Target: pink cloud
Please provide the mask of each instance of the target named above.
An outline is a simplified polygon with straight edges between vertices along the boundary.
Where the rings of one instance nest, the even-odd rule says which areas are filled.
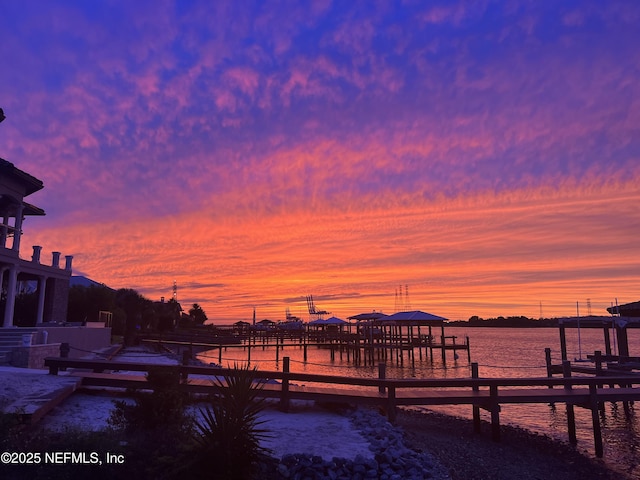
[[[359,302],[337,300],[330,307],[338,316],[353,313],[350,309],[365,304],[387,311],[392,307],[394,285],[409,283],[414,305],[429,305],[431,309],[453,319],[487,312],[477,312],[478,304],[511,304],[515,315],[523,305],[555,304],[559,307],[548,314],[562,314],[562,309],[571,308],[580,290],[598,302],[606,303],[612,295],[630,296],[634,293],[618,281],[637,268],[618,253],[633,244],[634,232],[627,225],[639,220],[632,206],[640,200],[632,182],[611,187],[592,187],[582,191],[513,191],[497,197],[492,193],[450,201],[403,204],[391,198],[382,209],[351,205],[349,212],[337,206],[320,208],[311,216],[304,210],[240,216],[235,210],[221,212],[215,203],[205,210],[186,215],[152,219],[139,218],[124,229],[130,234],[117,237],[109,233],[125,226],[119,221],[70,226],[63,230],[49,228],[38,232],[35,219],[29,222],[29,239],[76,254],[75,265],[115,287],[131,286],[156,292],[169,288],[175,278],[180,286],[195,278],[217,285],[192,297],[220,318],[241,318],[247,303],[236,299],[247,296],[247,302],[272,305],[265,315],[280,318],[285,307],[284,298],[312,291],[338,297],[340,292],[360,291]],[[447,304],[461,290],[472,304],[466,307]],[[592,282],[597,271],[598,278],[609,278],[612,283]],[[611,212],[622,206],[622,216],[611,217]],[[189,231],[188,236],[174,234]]]
[[[371,49],[371,43],[376,33],[375,28],[370,20],[358,21],[353,19],[349,19],[333,32],[332,37],[332,42],[338,46],[343,50],[358,56],[363,55],[367,56]]]
[[[243,67],[235,67],[227,70],[223,75],[231,85],[231,86],[236,87],[243,93],[253,98],[254,97],[259,86],[260,78],[259,74],[254,69]]]
[[[558,13],[569,29],[548,21],[533,5],[506,10],[503,25],[495,30],[477,24],[487,4],[431,7],[394,28],[391,3],[356,21],[358,10],[350,5],[305,4],[285,15],[273,6],[252,12],[229,3],[204,3],[185,8],[122,6],[122,22],[103,25],[74,9],[33,15],[23,24],[1,24],[20,39],[7,54],[13,67],[1,81],[9,120],[0,126],[1,155],[46,182],[33,201],[52,214],[44,219],[29,219],[27,230],[33,241],[77,255],[77,268],[116,286],[134,286],[156,295],[173,282],[207,284],[190,297],[222,315],[239,316],[252,300],[273,308],[273,315],[282,316],[282,302],[315,291],[337,302],[332,309],[348,315],[361,299],[370,308],[390,309],[395,284],[410,282],[415,303],[432,304],[451,318],[465,317],[476,306],[518,311],[518,306],[548,301],[560,307],[582,291],[604,302],[614,290],[633,296],[635,234],[629,226],[637,225],[638,130],[640,107],[635,67],[640,61],[632,21],[639,9],[610,6]],[[595,34],[586,29],[587,22],[601,22],[602,32]],[[123,33],[109,41],[114,24]]]

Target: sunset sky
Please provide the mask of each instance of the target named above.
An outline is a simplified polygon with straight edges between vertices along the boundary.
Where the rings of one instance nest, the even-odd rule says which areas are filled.
[[[603,314],[610,304],[640,301],[640,2],[633,1],[265,1],[43,1],[0,2],[0,104],[8,118],[0,125],[0,156],[43,181],[46,187],[26,200],[46,210],[46,217],[31,217],[25,222],[21,256],[30,259],[32,245],[42,245],[44,264],[54,250],[73,257],[74,272],[116,288],[134,288],[151,299],[170,298],[174,280],[184,308],[197,301],[215,324],[250,319],[255,306],[258,318],[283,319],[286,308],[307,319],[305,295],[313,294],[316,304],[340,317],[375,310],[394,313],[398,287],[409,288],[409,306],[454,320],[502,315],[561,316],[587,313],[587,298],[594,314]]]

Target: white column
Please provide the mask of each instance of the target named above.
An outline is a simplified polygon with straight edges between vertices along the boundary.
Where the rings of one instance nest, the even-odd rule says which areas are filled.
[[[6,248],[6,243],[8,236],[8,222],[9,220],[8,215],[4,215],[2,221],[3,222],[1,227],[0,228],[0,248]]]
[[[34,244],[33,249],[32,260],[33,262],[38,264],[40,263],[40,259],[42,247],[40,246],[35,246]]]
[[[14,313],[15,301],[17,282],[17,268],[15,265],[10,267],[9,273],[6,302],[3,327],[7,328],[13,326],[13,319]]]
[[[38,280],[38,306],[36,324],[39,325],[43,323],[44,309],[45,301],[46,285],[47,277],[41,275]]]
[[[0,290],[3,284],[4,286],[4,276],[9,267],[5,265],[6,266],[0,266]]]
[[[24,205],[21,204],[17,207],[17,211],[15,219],[15,227],[13,243],[12,249],[17,252],[19,252],[20,240],[22,232],[23,214]]]

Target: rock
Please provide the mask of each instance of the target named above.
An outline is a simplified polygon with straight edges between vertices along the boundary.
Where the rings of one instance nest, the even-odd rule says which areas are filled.
[[[282,477],[286,479],[290,477],[290,472],[286,465],[282,463],[279,463],[277,467],[278,474]]]
[[[353,461],[336,456],[330,461],[325,461],[319,456],[300,454],[283,456],[276,470],[281,478],[296,480],[361,480],[378,478],[382,480],[395,480],[433,478],[431,472],[436,468],[429,455],[411,450],[404,445],[403,434],[376,412],[364,409],[353,412],[351,420],[365,438],[369,438],[372,456],[357,455]]]

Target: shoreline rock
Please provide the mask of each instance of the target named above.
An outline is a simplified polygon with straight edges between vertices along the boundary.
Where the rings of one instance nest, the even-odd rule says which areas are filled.
[[[358,455],[352,460],[337,456],[325,461],[322,457],[302,453],[285,455],[280,459],[265,460],[259,467],[259,478],[305,479],[316,480],[360,480],[369,479],[392,480],[417,480],[428,479],[445,480],[449,478],[447,472],[429,452],[418,452],[405,445],[403,431],[392,425],[383,416],[372,410],[358,409],[349,414],[350,421],[370,443],[371,456]],[[265,476],[270,469],[272,477]]]
[[[623,472],[613,470],[601,460],[586,455],[573,446],[518,427],[507,425],[501,425],[501,442],[493,442],[490,437],[490,425],[483,422],[483,433],[475,434],[471,420],[430,411],[414,411],[402,408],[399,413],[396,425],[404,431],[406,444],[416,450],[427,450],[445,467],[452,480],[510,480],[516,478],[520,480],[630,480],[637,477],[630,476]]]
[[[503,426],[503,438],[501,442],[493,442],[488,435],[486,424],[484,434],[475,434],[470,420],[429,411],[400,410],[396,424],[390,424],[385,417],[372,410],[361,408],[348,414],[352,423],[370,443],[371,457],[358,456],[352,460],[336,457],[326,461],[318,456],[303,454],[284,455],[281,459],[270,458],[261,463],[257,478],[269,479],[324,480],[370,479],[391,480],[417,479],[452,480],[557,480],[618,480],[635,478],[612,470],[601,461],[583,454],[571,446],[545,436],[507,425]]]

